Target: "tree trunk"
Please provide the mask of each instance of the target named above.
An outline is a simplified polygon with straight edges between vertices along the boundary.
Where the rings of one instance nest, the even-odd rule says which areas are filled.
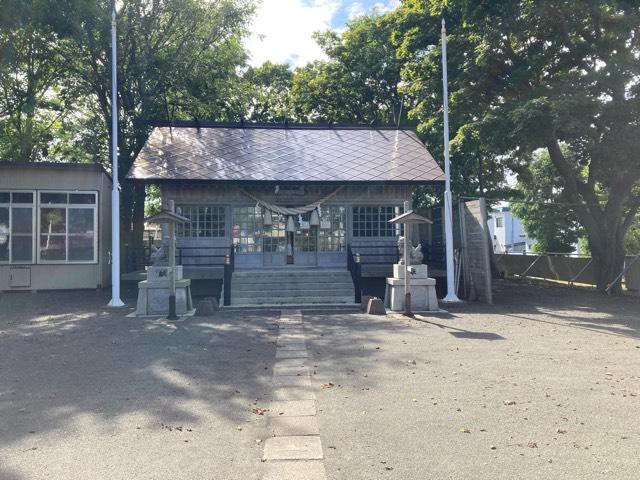
[[[144,215],[145,193],[145,185],[137,182],[134,186],[134,200],[132,216],[132,245],[135,252],[142,252],[144,245]]]
[[[621,279],[617,279],[623,269],[625,258],[624,238],[630,224],[625,217],[625,210],[630,208],[626,215],[635,216],[638,205],[629,204],[632,189],[637,179],[629,176],[619,176],[610,183],[607,202],[604,206],[599,204],[597,190],[590,171],[586,182],[581,179],[572,166],[566,160],[555,137],[546,145],[552,161],[565,181],[564,193],[569,201],[573,203],[576,214],[586,231],[592,256],[597,288],[603,293],[617,294],[621,292]]]
[[[616,294],[621,293],[621,279],[616,280],[624,268],[625,255],[624,238],[623,228],[617,228],[607,229],[603,226],[597,234],[588,231],[589,243],[592,255],[595,275],[597,287],[600,292],[605,293],[610,284],[615,281],[615,283],[607,293]]]

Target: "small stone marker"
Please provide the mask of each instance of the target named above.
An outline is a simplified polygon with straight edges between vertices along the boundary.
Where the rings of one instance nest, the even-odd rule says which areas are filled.
[[[203,299],[196,304],[196,316],[210,316],[214,315],[214,314],[217,309],[217,301],[209,299]]]
[[[323,453],[320,438],[316,436],[282,436],[280,437],[271,437],[266,440],[263,457],[263,461],[274,460],[319,460],[323,459]]]
[[[373,297],[369,300],[366,312],[372,315],[386,315],[386,311],[382,300],[376,297]]]
[[[365,312],[366,311],[367,311],[369,300],[376,297],[374,297],[370,295],[363,295],[361,299],[361,311]]]

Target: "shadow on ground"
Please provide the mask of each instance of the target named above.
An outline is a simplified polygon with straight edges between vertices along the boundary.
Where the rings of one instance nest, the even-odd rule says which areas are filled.
[[[18,480],[32,477],[11,469],[15,463],[41,462],[45,466],[60,463],[73,467],[78,452],[64,450],[62,458],[46,458],[45,452],[70,441],[91,445],[95,440],[94,453],[98,459],[102,452],[98,452],[109,437],[120,437],[122,443],[131,442],[130,462],[163,439],[155,434],[191,429],[198,433],[205,429],[215,436],[216,427],[227,432],[256,415],[250,412],[252,403],[265,397],[271,391],[271,366],[275,353],[274,320],[278,312],[235,314],[221,313],[211,318],[194,317],[174,323],[163,320],[125,318],[126,311],[111,311],[105,308],[108,296],[103,292],[58,292],[34,294],[0,294],[0,452],[2,457],[11,456],[13,461],[0,466],[0,478]],[[79,472],[67,478],[91,478]],[[217,445],[212,441],[209,451]]]
[[[604,295],[592,290],[577,288],[554,284],[535,284],[524,281],[513,281],[499,280],[494,283],[494,305],[486,305],[474,302],[443,306],[453,314],[473,313],[484,314],[497,314],[525,321],[543,322],[563,326],[590,330],[608,334],[636,338],[640,338],[640,298],[628,296],[613,297]]]

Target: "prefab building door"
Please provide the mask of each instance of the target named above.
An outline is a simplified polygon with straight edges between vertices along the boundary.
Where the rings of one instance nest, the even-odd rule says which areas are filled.
[[[311,213],[308,212],[295,219],[296,231],[292,234],[293,248],[293,264],[296,266],[313,266],[318,264],[318,227],[310,225],[310,219]]]
[[[285,231],[286,221],[286,217],[282,215],[272,214],[272,226],[265,225],[262,235],[263,249],[263,264],[265,267],[278,266],[285,266],[287,253],[287,234]]]

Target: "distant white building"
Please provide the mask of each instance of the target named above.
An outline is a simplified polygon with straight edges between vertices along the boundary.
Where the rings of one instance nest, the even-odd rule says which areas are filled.
[[[527,253],[532,251],[533,239],[527,237],[525,230],[520,219],[513,215],[508,204],[504,203],[495,207],[491,212],[488,220],[488,224],[492,239],[493,245],[494,253]]]

